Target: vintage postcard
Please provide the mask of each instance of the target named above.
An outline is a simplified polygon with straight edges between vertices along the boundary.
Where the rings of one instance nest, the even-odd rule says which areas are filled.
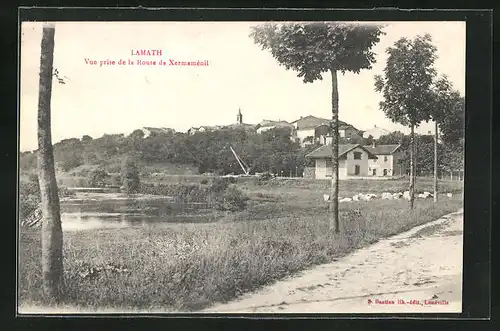
[[[72,313],[353,313],[462,313],[465,74],[465,22],[451,21],[317,22],[304,21],[276,22],[84,22],[20,22],[20,113],[18,310],[19,314]]]

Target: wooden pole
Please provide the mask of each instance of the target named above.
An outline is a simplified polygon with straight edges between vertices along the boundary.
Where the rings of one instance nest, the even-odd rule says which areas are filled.
[[[332,166],[331,189],[329,208],[330,214],[330,220],[329,225],[330,229],[334,229],[335,233],[340,233],[339,214],[339,204],[338,200],[339,180],[339,175],[338,171],[339,163],[338,157],[339,145],[338,117],[339,105],[338,85],[337,76],[337,70],[333,68],[330,70],[332,78],[332,125],[331,129],[332,135]]]
[[[435,126],[434,147],[434,192],[433,199],[435,203],[438,201],[438,125],[436,120],[435,122]]]

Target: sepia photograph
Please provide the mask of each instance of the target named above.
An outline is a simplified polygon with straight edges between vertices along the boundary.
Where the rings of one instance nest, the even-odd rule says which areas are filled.
[[[20,23],[19,120],[19,173],[17,302],[18,314],[192,313],[196,314],[305,313],[395,314],[400,313],[462,313],[466,47],[466,23],[462,21],[230,21],[127,22],[25,21]]]

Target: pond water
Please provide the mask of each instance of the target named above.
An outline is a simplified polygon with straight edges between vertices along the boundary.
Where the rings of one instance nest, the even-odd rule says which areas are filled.
[[[205,203],[187,202],[182,203],[170,197],[141,195],[129,196],[117,193],[94,193],[78,193],[70,198],[66,198],[61,201],[61,217],[63,230],[80,230],[100,228],[114,228],[154,226],[172,223],[195,223],[211,221],[209,206]]]

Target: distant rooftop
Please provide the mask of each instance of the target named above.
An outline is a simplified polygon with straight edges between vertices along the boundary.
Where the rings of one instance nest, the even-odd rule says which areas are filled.
[[[332,121],[332,119],[328,119],[312,116],[314,115],[307,115],[309,116],[302,117],[297,120],[292,122],[292,124],[295,122],[299,130],[312,129],[322,125],[329,125]],[[339,125],[339,129],[353,128],[357,130],[355,127],[347,123],[340,120],[338,121]]]
[[[372,153],[376,155],[391,155],[401,146],[397,144],[392,144],[390,145],[374,145],[376,146],[371,145],[363,146]]]
[[[338,153],[339,159],[345,159],[346,154],[350,151],[358,147],[364,149],[368,154],[370,159],[377,159],[376,155],[366,148],[359,144],[340,144]],[[324,145],[309,153],[306,157],[315,159],[316,157],[321,159],[326,158],[332,158],[332,145]]]

